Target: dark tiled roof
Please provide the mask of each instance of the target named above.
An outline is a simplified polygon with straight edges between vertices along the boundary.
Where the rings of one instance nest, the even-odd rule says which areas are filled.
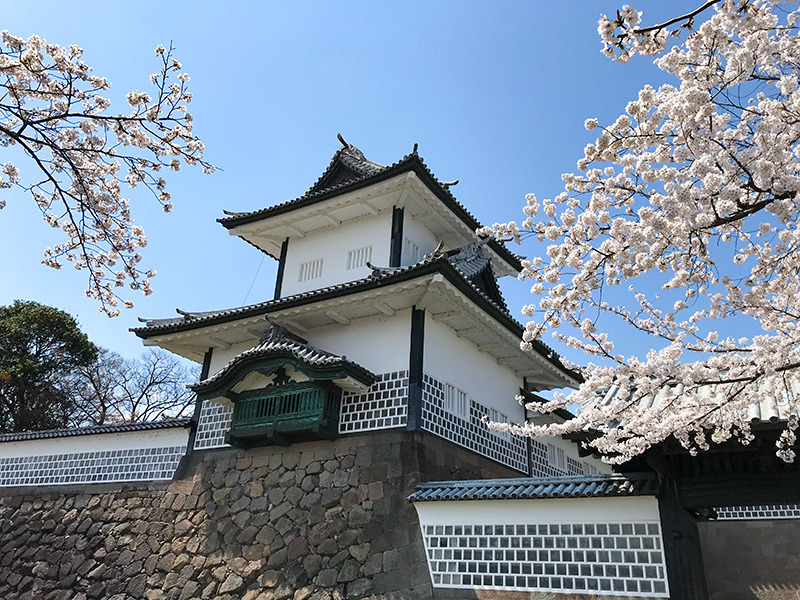
[[[327,169],[323,173],[304,195],[307,196],[316,192],[325,190],[333,186],[327,186],[326,182],[334,173],[338,165],[342,164],[350,170],[354,172],[354,176],[348,178],[348,181],[341,181],[340,184],[345,184],[360,178],[367,177],[374,175],[386,168],[386,166],[367,159],[361,151],[354,146],[344,143],[342,147],[337,151],[331,160]]]
[[[199,392],[212,386],[223,379],[238,365],[248,360],[280,353],[286,353],[290,354],[302,362],[311,366],[325,367],[342,366],[348,367],[360,376],[364,383],[372,384],[377,377],[367,369],[343,356],[336,355],[312,346],[306,342],[295,338],[282,327],[277,325],[272,325],[259,344],[250,349],[239,354],[229,362],[211,377],[189,386],[194,390]]]
[[[449,184],[439,181],[416,152],[405,156],[391,166],[384,166],[365,158],[362,152],[351,145],[345,145],[337,151],[327,169],[312,187],[302,196],[270,207],[248,212],[227,212],[228,216],[218,219],[219,223],[230,229],[246,223],[285,213],[300,207],[311,205],[344,192],[363,187],[385,180],[407,171],[412,170],[436,192],[438,197],[472,230],[482,227],[481,223],[452,195]],[[337,163],[344,164],[356,173],[353,177],[326,187],[322,187]],[[520,257],[495,240],[491,240],[489,245],[512,266],[517,270],[521,270]]]
[[[757,401],[742,409],[747,411],[747,419],[752,425],[771,423],[769,424],[785,423],[789,417],[793,398],[800,394],[800,378],[790,378],[787,383],[787,388],[782,389],[777,397],[774,393],[763,393]],[[634,392],[630,391],[624,397],[619,386],[615,385],[604,391],[598,393],[595,400],[584,405],[584,409],[600,408],[616,403],[626,403],[641,409],[660,410],[668,410],[673,401],[674,396],[680,397],[685,388],[683,384],[665,384],[658,392],[633,399]],[[710,383],[699,385],[692,395],[696,401],[712,409],[719,404],[720,386]],[[758,391],[758,383],[753,384]]]
[[[448,256],[441,253],[433,252],[414,265],[396,268],[374,269],[372,274],[366,278],[247,306],[214,311],[198,312],[179,311],[182,317],[162,319],[140,319],[146,326],[130,329],[138,336],[143,338],[199,328],[205,326],[263,314],[286,307],[306,304],[317,301],[376,288],[407,280],[434,272],[450,273],[453,282],[461,285],[477,304],[494,315],[506,328],[521,337],[523,328],[509,313],[505,306],[489,296],[466,277],[459,267],[453,264]],[[557,355],[552,349],[540,342],[534,342],[534,348],[560,370],[566,372]]]
[[[654,495],[658,492],[658,484],[652,474],[645,473],[628,475],[589,475],[543,478],[529,478],[420,483],[416,490],[408,499],[413,502],[457,500],[490,500],[600,497],[618,497]]]
[[[41,439],[104,434],[108,434],[176,428],[186,428],[190,426],[191,418],[182,418],[148,422],[128,423],[123,423],[68,429],[62,429],[4,434],[0,435],[0,442],[8,442]]]
[[[297,294],[252,305],[214,311],[197,312],[179,311],[181,317],[158,319],[140,319],[146,326],[130,329],[141,337],[143,337],[180,330],[191,329],[208,324],[233,320],[253,314],[257,314],[288,305],[305,303],[343,292],[356,292],[379,285],[387,285],[397,280],[403,280],[411,275],[424,274],[433,270],[432,266],[445,264],[453,266],[445,254],[431,253],[415,264],[405,267],[374,269],[371,275],[365,278]],[[498,309],[503,310],[487,297],[474,285],[470,284],[474,290]],[[459,268],[454,267],[455,271],[464,278]],[[504,309],[506,317],[513,319]]]

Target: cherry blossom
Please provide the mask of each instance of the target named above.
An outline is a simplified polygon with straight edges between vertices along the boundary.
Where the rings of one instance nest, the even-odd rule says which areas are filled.
[[[133,90],[125,96],[131,110],[126,114],[109,114],[110,100],[102,95],[111,87],[106,78],[94,75],[91,68],[81,60],[83,50],[74,44],[66,48],[49,43],[35,35],[25,40],[3,31],[0,35],[0,133],[0,146],[16,146],[30,161],[22,171],[13,163],[0,164],[0,188],[18,186],[30,193],[49,226],[63,230],[66,240],[44,250],[44,264],[59,270],[66,262],[89,274],[86,295],[99,301],[101,310],[113,317],[119,314],[118,304],[133,307],[132,301],[120,298],[120,288],[126,286],[150,295],[150,279],[156,271],[140,269],[141,250],[148,242],[143,230],[133,223],[127,190],[140,185],[147,189],[168,213],[172,206],[161,169],[179,170],[181,162],[199,167],[210,174],[215,168],[203,159],[203,143],[193,132],[193,119],[187,108],[193,97],[187,88],[188,77],[170,49],[160,45],[155,50],[160,69],[149,78],[154,88],[152,94]]]
[[[530,281],[539,300],[522,311],[530,318],[521,345],[527,349],[549,331],[565,345],[587,353],[597,363],[578,368],[585,380],[576,391],[545,404],[530,404],[527,408],[540,412],[580,405],[578,417],[562,424],[493,425],[497,428],[531,436],[592,432],[591,445],[612,462],[623,462],[672,436],[694,453],[730,439],[752,440],[750,412],[756,402],[773,400],[787,419],[785,432],[778,441],[777,454],[786,461],[794,460],[800,401],[792,391],[800,376],[800,199],[800,42],[797,11],[776,10],[771,2],[756,0],[745,2],[711,2],[669,23],[690,20],[713,4],[713,14],[684,41],[665,51],[662,41],[668,25],[640,29],[640,13],[625,5],[613,22],[601,17],[599,28],[608,53],[662,53],[655,64],[677,80],[671,85],[643,88],[616,121],[604,126],[588,118],[586,128],[600,133],[578,162],[576,173],[564,174],[565,192],[550,200],[528,195],[523,223],[496,224],[478,232],[522,240],[530,236],[548,244],[545,257],[523,262],[520,279]],[[616,347],[631,329],[651,335],[654,349],[644,357],[624,356]]]

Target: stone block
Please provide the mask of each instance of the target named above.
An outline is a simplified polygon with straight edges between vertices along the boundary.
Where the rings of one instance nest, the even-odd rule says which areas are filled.
[[[300,452],[294,451],[289,451],[284,454],[282,458],[282,466],[288,470],[292,470],[296,468],[300,461],[301,456]]]
[[[333,474],[333,487],[347,487],[350,476],[350,472],[342,469],[337,469]]]
[[[285,548],[279,550],[270,556],[267,563],[267,566],[272,569],[277,569],[281,567],[286,564],[288,556],[288,550]]]
[[[304,491],[296,486],[292,486],[285,491],[285,499],[289,502],[294,506],[297,506],[300,500],[304,495]]]
[[[259,528],[249,525],[242,530],[236,538],[237,542],[241,544],[248,544],[252,542],[255,538],[259,532]]]
[[[327,488],[322,491],[322,495],[320,503],[323,507],[328,508],[338,503],[341,498],[343,494],[343,490],[340,488]]]
[[[289,561],[295,560],[307,554],[308,552],[308,543],[304,537],[296,537],[289,543],[287,548]]]
[[[351,527],[355,527],[363,525],[369,522],[371,517],[369,513],[359,506],[355,506],[348,514],[348,522]]]
[[[342,549],[335,555],[330,559],[329,566],[331,567],[335,567],[343,563],[347,559],[349,558],[349,553],[347,549]]]
[[[338,571],[335,569],[325,569],[320,572],[315,579],[315,583],[319,586],[324,588],[327,587],[332,587],[336,585],[338,576]]]
[[[302,563],[303,567],[309,578],[313,578],[320,572],[322,564],[322,559],[320,555],[314,554],[310,554],[304,558]]]
[[[219,588],[219,594],[234,593],[240,591],[244,587],[245,583],[243,579],[239,576],[235,574],[230,574],[222,583]]]
[[[373,584],[371,580],[365,578],[353,581],[348,584],[346,589],[347,595],[346,593],[347,598],[354,600],[368,596],[373,592]]]
[[[367,558],[363,566],[363,574],[370,577],[383,571],[383,553],[376,553],[373,551]]]
[[[360,563],[364,563],[369,556],[371,547],[369,543],[365,543],[357,545],[353,545],[349,547],[349,551],[351,556]]]
[[[317,550],[320,555],[327,556],[332,556],[336,554],[339,550],[338,544],[336,540],[332,538],[328,538],[319,545]]]
[[[280,571],[274,570],[267,570],[262,572],[258,578],[258,583],[261,587],[270,588],[275,587],[279,582],[282,576]]]
[[[336,581],[342,583],[353,581],[358,578],[360,570],[360,564],[356,561],[352,559],[346,559],[339,570],[339,573]]]
[[[270,512],[270,518],[271,522],[275,523],[289,511],[293,506],[288,502],[282,502],[282,503],[273,508]]]

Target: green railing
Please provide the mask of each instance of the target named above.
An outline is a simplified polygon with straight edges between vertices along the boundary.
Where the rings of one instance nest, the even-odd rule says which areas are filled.
[[[314,386],[283,390],[277,390],[272,394],[240,399],[235,404],[231,429],[238,430],[255,427],[290,425],[298,425],[304,423],[311,423],[328,416],[335,417],[337,404],[337,398],[333,392]]]

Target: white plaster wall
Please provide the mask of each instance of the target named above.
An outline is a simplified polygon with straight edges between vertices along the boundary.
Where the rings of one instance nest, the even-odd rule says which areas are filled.
[[[504,525],[552,523],[574,523],[651,522],[660,523],[658,504],[657,499],[651,495],[623,498],[573,498],[513,500],[461,501],[416,502],[414,505],[419,515],[421,526],[432,525]]]
[[[590,464],[597,469],[598,473],[612,473],[613,469],[608,465],[598,460],[588,457],[579,457],[577,445],[573,442],[564,439],[560,437],[537,437],[536,440],[545,444],[550,444],[564,450],[566,456],[575,459],[582,463],[586,463]]]
[[[411,309],[407,309],[390,316],[372,317],[353,320],[349,325],[339,325],[315,329],[305,334],[311,345],[344,356],[377,374],[409,369]]]
[[[254,347],[258,343],[257,339],[231,345],[229,348],[215,347],[213,348],[208,376],[211,377],[220,370],[239,354]],[[265,319],[264,324],[265,331],[269,327],[269,323]]]
[[[392,213],[389,211],[382,214],[346,223],[338,227],[331,227],[310,233],[301,238],[291,238],[288,245],[286,261],[281,288],[281,297],[318,289],[366,277],[371,273],[368,267],[346,270],[348,251],[372,245],[372,264],[379,266],[389,266]],[[300,264],[319,258],[323,258],[322,276],[314,279],[299,282]]]
[[[470,341],[458,337],[450,327],[435,320],[426,314],[424,338],[423,371],[444,382],[448,382],[466,392],[473,399],[489,407],[493,407],[508,416],[513,423],[523,421],[523,410],[516,398],[522,383],[522,378],[515,375],[513,371],[498,364],[494,357],[481,351]]]
[[[406,254],[405,240],[408,239],[414,243],[419,247],[419,254],[417,261],[422,259],[424,255],[431,252],[436,248],[438,241],[436,237],[425,227],[405,213],[403,227],[403,242],[401,260],[401,266],[408,266],[416,262],[413,257]]]
[[[0,458],[7,458],[67,454],[83,452],[98,452],[116,450],[186,446],[188,442],[189,429],[181,427],[148,431],[140,431],[40,439],[0,443]]]

